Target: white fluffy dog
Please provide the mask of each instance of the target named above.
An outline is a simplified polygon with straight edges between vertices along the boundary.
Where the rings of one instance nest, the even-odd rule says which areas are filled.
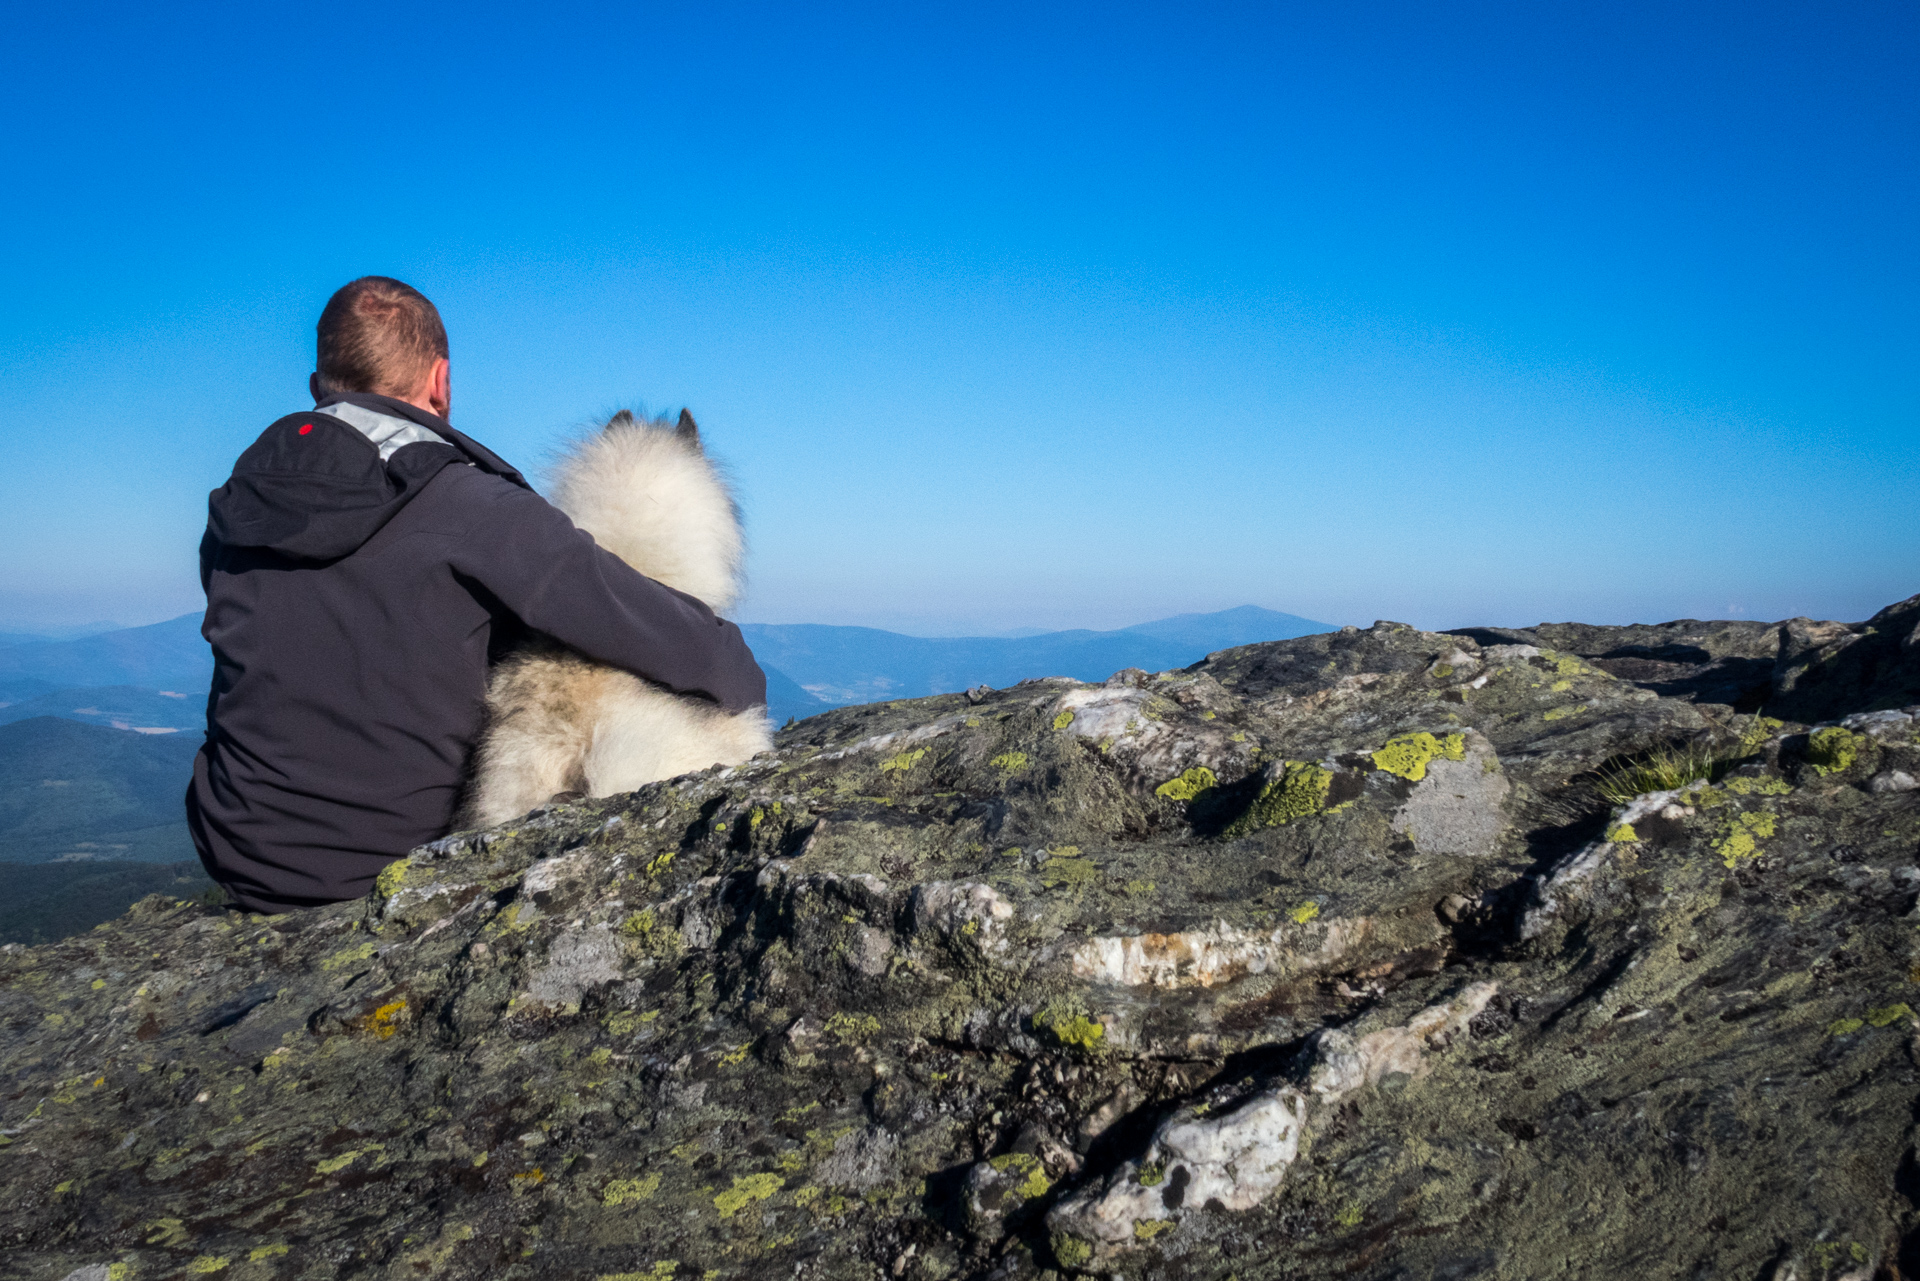
[[[740,763],[771,746],[771,729],[764,707],[729,714],[712,704],[674,694],[549,642],[520,650],[495,666],[488,688],[488,723],[475,754],[474,773],[458,824],[490,827],[565,794],[605,797],[712,765]],[[737,507],[717,470],[705,454],[692,416],[683,410],[676,426],[641,420],[622,410],[601,431],[574,446],[557,467],[552,502],[599,543],[639,571],[724,613],[739,596],[743,542]]]

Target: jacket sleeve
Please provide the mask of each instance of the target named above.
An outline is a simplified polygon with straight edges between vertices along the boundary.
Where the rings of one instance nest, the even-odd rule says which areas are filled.
[[[736,624],[718,618],[705,603],[644,576],[606,550],[538,495],[494,477],[470,472],[475,519],[453,553],[453,569],[481,584],[526,624],[590,658],[633,673],[677,693],[703,696],[734,712],[766,703],[765,678]]]

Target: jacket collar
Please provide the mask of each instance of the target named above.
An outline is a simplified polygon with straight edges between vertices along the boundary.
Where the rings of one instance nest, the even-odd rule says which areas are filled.
[[[329,416],[339,419],[359,432],[375,445],[383,462],[388,461],[399,448],[414,443],[447,443],[446,438],[426,425],[342,398],[330,400],[318,408]]]
[[[378,449],[383,463],[406,444],[443,442],[455,446],[472,464],[528,490],[533,488],[516,469],[482,445],[452,427],[446,419],[396,398],[373,393],[348,392],[331,394],[316,403],[316,412],[327,413],[360,432]]]

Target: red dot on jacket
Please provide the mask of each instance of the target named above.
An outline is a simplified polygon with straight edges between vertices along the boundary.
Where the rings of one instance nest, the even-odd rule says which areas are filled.
[[[313,428],[313,424],[309,423],[302,426],[299,430],[298,434],[305,435],[311,432]]]

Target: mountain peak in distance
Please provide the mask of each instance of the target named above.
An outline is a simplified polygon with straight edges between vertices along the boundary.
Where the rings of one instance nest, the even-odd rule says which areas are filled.
[[[1208,646],[1208,651],[1267,641],[1285,639],[1337,630],[1333,625],[1252,605],[1245,605],[1217,612],[1182,614],[1121,629],[1129,633],[1180,643]]]

